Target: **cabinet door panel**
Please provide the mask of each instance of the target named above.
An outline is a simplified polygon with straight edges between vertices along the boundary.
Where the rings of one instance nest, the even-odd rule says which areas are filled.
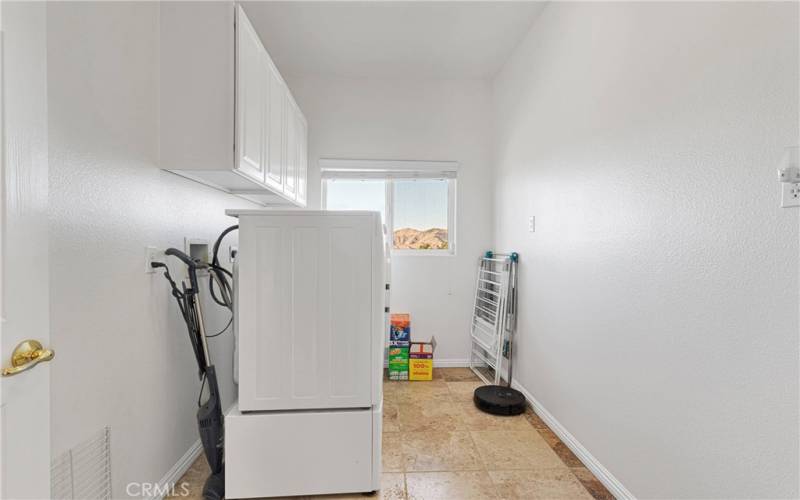
[[[237,14],[237,85],[236,102],[237,124],[237,159],[236,170],[260,182],[265,182],[265,152],[264,133],[266,88],[266,73],[264,69],[264,58],[265,52],[256,33],[239,7]]]
[[[266,138],[267,145],[266,184],[280,191],[283,191],[284,163],[283,157],[284,143],[283,131],[284,102],[286,90],[282,81],[275,68],[268,62],[268,106]]]
[[[287,112],[286,129],[287,133],[286,142],[286,174],[284,180],[284,194],[293,199],[296,197],[297,177],[297,144],[298,140],[297,119],[297,109],[287,91],[286,98],[286,106]]]
[[[308,129],[305,121],[299,115],[298,124],[298,158],[297,191],[297,202],[305,207],[307,200],[307,183],[308,161]]]

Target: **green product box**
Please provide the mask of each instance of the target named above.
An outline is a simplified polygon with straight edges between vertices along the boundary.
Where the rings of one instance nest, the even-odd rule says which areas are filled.
[[[409,347],[402,347],[390,346],[388,354],[388,362],[389,380],[408,380],[409,358]]]

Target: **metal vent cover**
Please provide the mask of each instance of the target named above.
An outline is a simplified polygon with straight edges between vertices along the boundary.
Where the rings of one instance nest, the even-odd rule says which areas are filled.
[[[55,500],[74,500],[105,499],[110,500],[112,495],[111,482],[110,427],[105,427],[91,437],[53,459],[51,465],[51,498]]]

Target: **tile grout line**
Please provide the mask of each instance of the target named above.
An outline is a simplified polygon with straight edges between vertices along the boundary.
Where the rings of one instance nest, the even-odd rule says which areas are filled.
[[[547,443],[550,448],[558,457],[564,466],[569,470],[572,475],[589,495],[595,498],[595,496],[592,491],[587,488],[582,479],[576,474],[575,470],[587,470],[591,475],[591,473],[585,465],[577,466],[571,466],[567,464],[561,456],[557,453],[555,449],[544,436],[542,436],[542,430],[546,430],[554,434],[555,434],[546,423],[542,421],[540,418],[530,406],[525,411],[531,411],[535,417],[541,421],[545,428],[546,429],[541,429],[535,426],[530,420],[526,419],[528,422],[542,439]],[[556,435],[558,442],[563,444],[560,438]],[[594,478],[593,473],[592,476]]]
[[[577,475],[573,469],[582,468],[570,466],[556,450],[555,446],[561,441],[559,437],[557,443],[552,444],[545,437],[541,431],[546,430],[552,433],[552,430],[544,423],[545,429],[540,429],[534,425],[531,421],[526,418],[527,423],[535,432],[547,445],[550,450],[556,455],[563,466],[569,471],[572,476],[590,496],[594,497],[591,491],[586,487],[581,479]],[[483,463],[484,469],[493,486],[498,486],[488,473],[489,468],[480,453],[478,449],[477,443],[474,438],[472,429],[467,428],[474,446],[478,455],[479,460]],[[448,382],[448,388],[452,400],[454,396],[451,387]],[[454,400],[452,404],[457,404]],[[449,382],[446,378],[445,381]]]
[[[497,486],[491,476],[488,472],[488,467],[481,453],[475,440],[473,435],[473,431],[465,425],[467,432],[472,443],[479,460],[483,466],[483,470],[480,472],[483,472],[489,480],[492,487],[492,493],[495,498],[500,498],[496,491]],[[451,393],[451,399],[453,395],[450,387],[448,383],[448,391]]]
[[[471,468],[473,469],[460,468],[455,469],[437,469],[423,470],[407,471],[406,474],[432,473],[453,472],[477,472],[486,471],[486,469],[479,469]],[[525,470],[523,469],[508,469],[511,470]]]

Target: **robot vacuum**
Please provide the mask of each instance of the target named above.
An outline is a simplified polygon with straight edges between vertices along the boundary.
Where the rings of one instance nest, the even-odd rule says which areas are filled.
[[[506,416],[519,415],[525,411],[526,403],[525,398],[521,392],[513,388],[496,385],[485,385],[477,388],[474,392],[474,402],[477,408],[487,413]]]

